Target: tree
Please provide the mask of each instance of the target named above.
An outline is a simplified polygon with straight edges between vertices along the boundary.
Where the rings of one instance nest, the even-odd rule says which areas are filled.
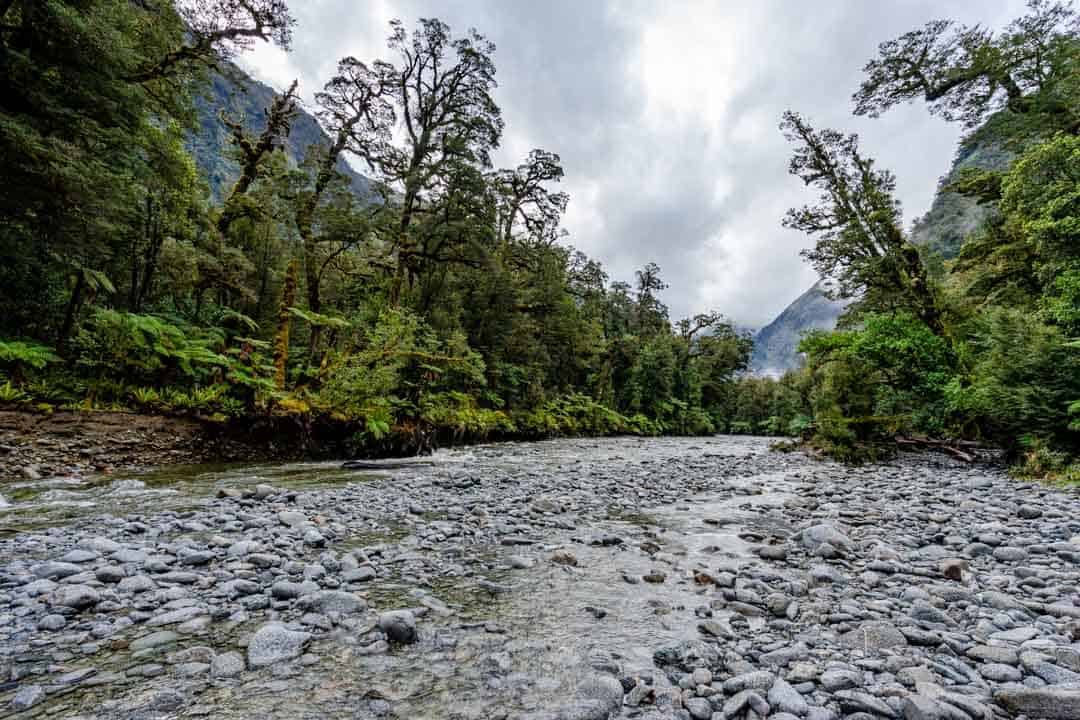
[[[201,201],[197,170],[191,157],[184,149],[182,128],[175,122],[160,126],[148,125],[141,134],[146,161],[135,176],[143,194],[141,221],[129,232],[130,246],[127,261],[129,265],[128,308],[132,313],[139,313],[150,298],[156,279],[161,252],[167,241],[191,240],[196,232],[196,228],[205,217],[205,209]]]
[[[853,98],[856,114],[876,117],[895,105],[921,97],[929,104],[931,112],[974,128],[1000,109],[1016,115],[1031,115],[1048,130],[1063,129],[1075,134],[1080,131],[1080,82],[1076,68],[1080,55],[1077,33],[1080,28],[1080,18],[1071,3],[1046,0],[1030,0],[1029,13],[1010,24],[1003,32],[996,34],[980,26],[967,27],[948,20],[938,20],[879,45],[879,55],[864,67],[865,79]]]
[[[802,253],[821,275],[838,281],[836,294],[843,298],[862,297],[862,306],[874,309],[908,308],[939,336],[944,330],[936,297],[917,249],[905,236],[900,227],[901,216],[899,203],[894,199],[895,179],[891,172],[876,169],[873,161],[860,153],[856,134],[845,135],[832,129],[816,131],[797,113],[787,111],[780,128],[796,148],[788,171],[822,192],[817,203],[789,210],[783,221],[784,226],[816,236],[816,246]]]
[[[321,271],[318,247],[319,241],[315,231],[316,210],[338,174],[337,167],[344,152],[348,151],[366,160],[371,167],[386,151],[395,117],[389,97],[396,81],[396,73],[390,64],[378,61],[369,66],[349,56],[339,62],[336,75],[328,81],[316,98],[319,119],[331,138],[329,146],[319,149],[315,155],[313,184],[301,193],[296,203],[295,220],[304,255],[304,271],[309,311],[322,313]],[[309,361],[316,362],[322,326],[314,326],[309,341]]]
[[[285,50],[289,50],[294,22],[285,0],[179,0],[173,12],[171,2],[166,3],[159,0],[150,0],[146,5],[151,14],[179,13],[185,28],[184,42],[176,44],[159,57],[142,63],[127,77],[134,82],[147,83],[173,77],[201,66],[218,69],[222,62],[253,46],[256,41],[272,42]]]
[[[292,121],[297,112],[298,95],[296,94],[298,81],[294,80],[285,92],[275,96],[270,107],[264,110],[266,124],[256,139],[249,137],[243,118],[234,119],[222,112],[221,119],[231,132],[231,138],[239,157],[241,173],[224,204],[216,224],[218,231],[225,235],[232,222],[241,211],[238,204],[262,172],[265,159],[273,152],[282,148],[289,135]]]
[[[405,135],[405,148],[390,149],[378,162],[388,181],[401,187],[399,234],[395,240],[396,262],[394,283],[391,290],[391,302],[397,304],[404,283],[428,261],[411,232],[417,215],[423,212],[428,195],[447,179],[447,172],[454,166],[463,164],[486,168],[491,166],[490,153],[497,146],[503,127],[501,113],[492,96],[495,85],[494,45],[473,29],[462,37],[452,38],[449,26],[436,19],[422,19],[410,38],[400,21],[393,21],[389,45],[400,57],[395,101]],[[426,208],[428,216],[438,217],[438,209]]]
[[[175,118],[151,115],[154,106],[146,89],[126,79],[133,67],[159,52],[163,44],[182,41],[183,27],[171,4],[143,4],[112,0],[89,0],[75,4],[57,0],[19,0],[1,5],[0,41],[0,185],[6,190],[0,194],[0,295],[8,309],[0,324],[43,339],[63,335],[57,321],[70,299],[63,289],[69,261],[91,270],[106,272],[116,256],[125,253],[130,229],[136,225],[145,200],[144,189],[133,178],[144,179],[153,155],[147,153],[146,137]],[[150,12],[159,13],[152,37],[143,32]],[[181,89],[160,89],[177,100],[168,106],[182,104]]]
[[[565,212],[569,199],[566,193],[549,191],[546,184],[560,181],[564,175],[560,158],[557,154],[540,149],[533,149],[525,162],[514,169],[505,169],[494,173],[493,180],[499,199],[499,238],[502,243],[509,243],[513,240],[515,227],[523,228],[527,237],[532,241],[544,244],[551,244],[561,236],[558,230],[562,216]]]
[[[660,267],[655,263],[649,262],[642,269],[635,272],[636,284],[636,319],[638,332],[643,335],[651,335],[662,331],[668,332],[669,328],[667,307],[658,299],[658,293],[668,288],[667,284],[663,282],[660,276]]]

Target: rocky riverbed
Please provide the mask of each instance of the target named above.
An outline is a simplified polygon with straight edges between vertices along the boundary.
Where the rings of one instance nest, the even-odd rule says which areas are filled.
[[[632,718],[917,719],[1080,718],[1080,500],[1076,493],[1016,482],[989,465],[964,466],[936,456],[905,456],[890,464],[854,469],[768,451],[767,440],[723,438],[569,441],[471,448],[377,472],[344,472],[332,463],[183,469],[135,478],[24,478],[0,520],[0,716],[102,718],[518,718],[525,720]]]

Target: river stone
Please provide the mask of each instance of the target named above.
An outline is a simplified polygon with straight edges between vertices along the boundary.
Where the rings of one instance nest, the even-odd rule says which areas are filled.
[[[1049,662],[1042,661],[1031,664],[1030,671],[1050,685],[1073,685],[1080,686],[1080,674],[1054,664]]]
[[[31,571],[35,577],[53,580],[57,580],[77,574],[84,571],[78,564],[52,561],[48,561],[32,566]]]
[[[366,582],[373,580],[377,577],[375,569],[368,564],[345,571],[342,575],[342,579],[347,583]]]
[[[714,667],[719,663],[720,657],[715,645],[695,640],[693,641],[683,641],[656,650],[653,655],[654,662],[659,666],[674,666],[686,672],[691,672],[698,667]]]
[[[704,698],[693,697],[684,701],[684,708],[689,714],[692,720],[710,720],[713,716],[713,710],[711,704]]]
[[[800,693],[791,685],[781,678],[777,678],[768,692],[767,699],[773,709],[799,716],[803,716],[809,711],[809,705]]]
[[[1013,686],[1001,688],[994,695],[995,700],[1013,714],[1023,714],[1029,717],[1047,720],[1080,720],[1080,685],[1036,688]]]
[[[851,689],[860,686],[862,683],[861,674],[852,670],[836,669],[832,669],[822,673],[819,679],[820,683],[825,690],[829,692],[835,692],[839,690]]]
[[[297,598],[301,596],[306,588],[300,583],[285,580],[281,580],[274,583],[271,588],[271,596],[276,599],[283,600],[289,600]]]
[[[307,522],[306,516],[302,513],[295,511],[282,511],[278,513],[277,517],[280,523],[288,527],[297,527]]]
[[[907,646],[908,642],[904,634],[891,623],[884,621],[871,621],[862,623],[858,628],[842,636],[841,640],[848,647],[863,650],[867,652],[878,651],[886,648],[903,647]]]
[[[1024,504],[1019,507],[1017,511],[1018,516],[1023,519],[1037,519],[1043,515],[1043,511],[1038,507],[1028,504]]]
[[[324,613],[335,613],[344,615],[359,612],[367,607],[367,602],[353,593],[344,591],[328,590],[306,596],[301,599],[305,606],[315,608]]]
[[[76,548],[68,552],[59,558],[59,562],[80,564],[90,562],[96,560],[100,557],[99,553],[94,551]]]
[[[608,708],[608,714],[614,712],[622,705],[623,695],[623,687],[617,678],[611,675],[600,673],[595,673],[587,676],[577,684],[577,693],[579,697],[591,700],[598,700]]]
[[[898,718],[898,713],[882,700],[865,692],[850,690],[842,690],[835,693],[834,697],[840,704],[841,708],[847,712],[854,713],[863,712],[887,718]]]
[[[567,550],[556,550],[551,557],[552,563],[568,566],[578,566],[578,560],[574,554]]]
[[[1020,682],[1022,679],[1022,674],[1020,670],[1011,665],[1000,663],[989,663],[979,666],[977,669],[979,674],[986,679],[995,682]]]
[[[945,578],[958,582],[961,582],[963,578],[963,573],[968,570],[969,565],[967,560],[960,558],[947,558],[940,561],[939,567],[940,571]]]
[[[49,614],[42,617],[37,623],[38,630],[53,631],[59,630],[66,626],[67,620],[63,615],[57,614]]]
[[[405,610],[383,612],[378,618],[378,626],[386,635],[389,642],[400,644],[408,644],[415,643],[418,638],[415,617],[411,611]]]
[[[132,594],[137,594],[153,590],[157,588],[156,584],[148,575],[136,575],[134,576],[126,577],[119,581],[117,588],[120,592]]]
[[[126,575],[125,571],[121,567],[114,565],[107,565],[96,569],[95,574],[96,579],[100,582],[108,584],[116,584],[122,581]]]
[[[105,537],[99,536],[95,536],[80,542],[78,547],[96,552],[100,554],[109,554],[120,550],[122,546],[117,542]]]
[[[1014,648],[1006,646],[998,646],[979,645],[969,648],[966,652],[966,656],[988,663],[1001,663],[1015,666],[1019,664],[1019,656],[1017,652]]]
[[[849,549],[853,547],[853,542],[832,524],[824,523],[804,529],[799,535],[800,541],[804,547],[812,550],[825,543],[837,548]]]
[[[129,644],[129,649],[133,652],[149,649],[176,642],[179,637],[175,632],[162,630],[136,639]]]
[[[726,694],[735,694],[745,690],[768,690],[777,678],[773,673],[765,670],[759,670],[737,675],[725,681],[723,687]]]
[[[11,708],[17,712],[29,709],[41,702],[46,696],[44,689],[38,684],[23,687],[16,693],[10,702]]]
[[[207,614],[204,608],[196,606],[188,606],[179,608],[153,617],[147,621],[147,625],[152,627],[184,623]]]
[[[167,689],[161,691],[154,695],[149,704],[150,709],[165,712],[174,712],[183,707],[186,701],[183,695],[175,690]]]
[[[990,634],[990,639],[1014,643],[1024,643],[1038,636],[1039,632],[1036,628],[1028,626],[1029,627],[1021,627],[997,632]]]
[[[912,695],[905,698],[901,704],[901,712],[905,720],[954,720],[955,712],[951,713],[940,703],[936,700],[923,695]]]
[[[305,646],[311,639],[310,633],[290,630],[280,623],[268,623],[259,628],[252,637],[247,648],[248,665],[253,669],[270,665],[283,661],[294,659],[301,655]]]
[[[142,563],[146,561],[148,557],[147,551],[133,548],[126,548],[122,547],[110,555],[110,559],[121,564],[138,563]]]
[[[233,651],[215,656],[210,665],[210,676],[215,679],[236,677],[242,673],[245,667],[244,660],[240,653]]]
[[[63,585],[56,588],[51,594],[49,599],[50,605],[72,608],[76,610],[82,610],[96,605],[100,600],[99,592],[90,586],[77,584],[73,585]]]

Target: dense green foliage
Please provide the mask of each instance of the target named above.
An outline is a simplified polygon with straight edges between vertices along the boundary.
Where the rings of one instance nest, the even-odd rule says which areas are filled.
[[[789,114],[782,126],[796,147],[791,171],[822,192],[819,204],[790,212],[786,223],[815,235],[818,243],[807,255],[823,275],[837,280],[840,295],[855,298],[836,334],[810,334],[800,346],[809,361],[790,383],[806,383],[805,401],[813,408],[813,441],[832,454],[851,459],[883,452],[896,434],[985,440],[1006,447],[1031,472],[1077,478],[1080,437],[1080,225],[1080,20],[1071,4],[1033,0],[1026,15],[999,33],[938,21],[881,45],[881,55],[866,66],[867,77],[856,96],[856,113],[876,115],[897,103],[921,96],[942,116],[965,122],[971,130],[960,153],[977,146],[1003,149],[989,162],[969,163],[945,190],[981,207],[974,229],[965,236],[955,261],[933,256],[933,248],[916,248],[901,230],[892,177],[858,152],[857,137],[815,130],[797,115]],[[944,238],[935,248],[953,250],[953,238]]]
[[[658,266],[646,265],[631,283],[611,283],[598,263],[571,249],[559,224],[569,199],[553,187],[563,175],[558,154],[536,149],[514,169],[491,166],[504,124],[492,94],[496,74],[491,43],[475,31],[458,36],[437,19],[422,20],[413,31],[393,22],[385,61],[343,58],[316,98],[318,129],[296,109],[295,90],[233,101],[208,121],[215,100],[221,104],[232,54],[260,39],[288,47],[292,21],[282,0],[34,0],[0,3],[0,182],[5,187],[0,237],[0,402],[30,406],[196,413],[218,418],[288,415],[343,424],[372,446],[399,438],[533,436],[592,433],[692,433],[779,428],[780,407],[758,418],[759,398],[735,379],[747,363],[751,342],[715,312],[673,323],[659,296],[665,287]],[[370,183],[343,172],[345,153],[363,161]]]
[[[715,311],[673,322],[661,298],[666,287],[659,266],[649,263],[630,282],[610,282],[601,265],[571,247],[560,223],[570,198],[555,189],[563,174],[558,154],[536,148],[514,168],[492,167],[505,124],[495,98],[494,46],[475,30],[459,36],[437,19],[391,24],[387,60],[343,59],[316,97],[316,121],[298,110],[295,85],[277,95],[247,84],[247,99],[220,106],[232,55],[260,40],[288,47],[293,23],[283,0],[14,0],[0,4],[0,327],[0,402],[46,411],[57,406],[191,413],[218,419],[281,417],[339,424],[362,445],[418,449],[435,436],[463,440],[574,434],[727,432],[801,435],[838,457],[854,460],[886,453],[896,435],[983,440],[1005,446],[1030,472],[1075,476],[1080,436],[1080,42],[1074,6],[1034,0],[1027,14],[998,33],[939,20],[881,45],[855,98],[855,112],[875,116],[913,98],[970,130],[938,203],[911,234],[903,231],[893,176],[861,151],[858,139],[787,112],[781,128],[795,147],[790,171],[819,193],[814,203],[790,211],[783,222],[816,240],[805,256],[849,305],[838,331],[805,337],[806,366],[779,379],[745,377],[752,342]],[[346,171],[345,157],[360,159],[367,179]]]

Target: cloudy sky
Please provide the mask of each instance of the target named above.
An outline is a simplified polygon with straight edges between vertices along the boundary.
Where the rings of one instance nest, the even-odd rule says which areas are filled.
[[[789,150],[776,125],[787,107],[807,115],[816,126],[831,126],[859,132],[866,150],[898,175],[899,192],[908,222],[927,210],[938,179],[948,168],[960,129],[928,115],[921,105],[901,107],[879,120],[852,117],[850,97],[878,43],[940,16],[997,27],[1023,12],[1023,0],[830,0],[810,4],[803,0],[374,0],[306,0],[290,3],[298,22],[291,54],[263,46],[241,61],[255,76],[280,88],[297,76],[308,101],[331,75],[340,56],[392,59],[385,45],[389,20],[439,17],[457,31],[474,27],[495,42],[499,85],[497,96],[507,125],[498,164],[515,166],[531,148],[541,147],[561,154],[571,201],[565,223],[570,243],[602,261],[613,279],[632,280],[633,271],[651,260],[661,265],[673,318],[715,308],[748,327],[765,324],[817,279],[798,255],[809,239],[779,226],[785,209],[808,200],[812,194],[785,173]]]

